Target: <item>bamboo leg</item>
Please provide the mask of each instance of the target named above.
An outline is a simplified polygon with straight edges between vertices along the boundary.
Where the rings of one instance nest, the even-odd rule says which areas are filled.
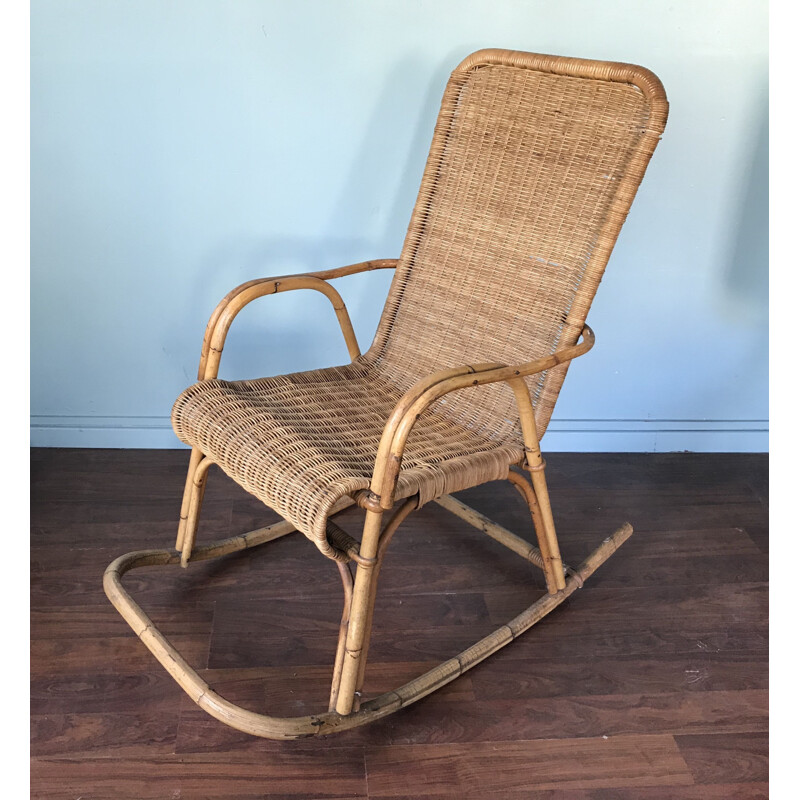
[[[208,458],[202,458],[195,470],[192,482],[192,487],[183,537],[181,552],[181,566],[186,567],[191,556],[197,531],[200,505],[204,493],[208,469],[214,462]]]
[[[555,585],[555,590],[560,590],[564,588],[565,584],[564,570],[554,524],[544,472],[544,464],[537,443],[536,454],[539,463],[535,470],[531,467],[531,479],[536,499],[540,512],[544,530],[544,534],[542,538],[546,543],[549,554],[549,560],[552,567],[552,575]],[[528,453],[528,464],[532,460],[530,451]],[[549,589],[552,594],[554,589]]]
[[[406,500],[397,510],[384,528],[379,541],[377,559],[371,584],[371,590],[368,605],[367,618],[365,624],[365,633],[357,678],[353,709],[355,711],[359,710],[361,701],[370,641],[379,574],[387,548],[395,532],[404,519],[414,510],[418,507],[419,497],[415,496]]]
[[[189,507],[193,486],[193,480],[196,469],[203,457],[202,452],[197,448],[192,448],[187,473],[182,501],[175,549],[179,551],[182,550]]]
[[[348,563],[336,562],[342,579],[344,594],[344,600],[342,616],[333,673],[329,706],[329,711],[334,711],[336,706],[341,678],[345,652],[346,639],[353,594],[353,579]]]
[[[546,535],[545,528],[541,513],[532,484],[522,475],[511,470],[510,469],[508,479],[521,495],[528,506],[542,557],[545,565],[543,569],[548,590],[551,594],[559,589],[553,577],[553,570],[547,567],[552,563],[549,540]]]
[[[373,583],[376,577],[377,553],[381,526],[382,512],[367,510],[360,550],[360,556],[364,559],[357,568],[345,648],[344,661],[335,711],[342,715],[351,714],[353,706],[367,628],[367,623],[370,616],[370,601],[374,599]]]
[[[545,465],[541,455],[534,414],[527,385],[521,378],[508,381],[515,394],[521,423],[527,463],[542,523],[542,533],[537,527],[537,535],[542,553],[546,556],[548,590],[551,594],[565,587],[564,570],[554,524],[544,472]],[[533,514],[533,505],[529,502]]]

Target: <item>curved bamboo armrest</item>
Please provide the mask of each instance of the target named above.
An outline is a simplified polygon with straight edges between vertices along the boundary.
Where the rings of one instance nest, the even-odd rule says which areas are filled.
[[[227,294],[214,310],[206,327],[198,372],[198,380],[216,378],[226,336],[235,317],[249,303],[262,296],[297,289],[313,289],[322,293],[330,300],[338,319],[351,359],[358,358],[360,351],[345,304],[337,290],[327,283],[328,280],[362,272],[396,267],[397,259],[379,259],[327,270],[252,280],[242,284]]]
[[[460,389],[503,381],[509,383],[515,394],[521,415],[532,414],[529,392],[522,378],[539,373],[571,360],[589,351],[595,345],[595,336],[589,325],[584,325],[581,333],[582,341],[548,356],[514,366],[508,366],[497,363],[484,363],[442,370],[424,378],[412,387],[398,403],[386,423],[378,449],[370,490],[375,501],[380,503],[380,508],[389,509],[393,505],[395,488],[407,439],[416,421],[429,406],[444,395]]]

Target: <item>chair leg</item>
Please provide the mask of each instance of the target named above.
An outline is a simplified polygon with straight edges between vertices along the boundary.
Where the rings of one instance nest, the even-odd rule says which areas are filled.
[[[551,540],[548,535],[534,486],[522,475],[510,469],[508,479],[518,491],[528,505],[542,558],[544,563],[544,574],[549,594],[554,594],[564,586],[564,570],[557,541],[555,537],[555,526],[551,524],[552,535],[555,542],[555,559],[551,547]],[[552,524],[552,511],[550,519]]]
[[[204,456],[200,449],[192,447],[187,473],[182,501],[177,535],[175,549],[182,552],[186,529],[195,474],[197,468]]]
[[[199,521],[199,513],[205,489],[208,469],[214,462],[208,458],[202,458],[194,471],[191,486],[190,496],[182,541],[181,554],[181,566],[185,568],[190,560],[195,541],[196,534]]]
[[[556,535],[544,472],[545,464],[541,454],[535,416],[528,388],[523,379],[519,378],[508,382],[514,392],[519,413],[526,458],[526,467],[530,474],[538,513],[534,511],[534,504],[526,494],[542,552],[549,567],[548,589],[551,593],[562,590],[565,586],[564,570]],[[535,525],[539,519],[541,522],[540,526]]]
[[[552,576],[556,590],[562,590],[565,586],[564,570],[555,528],[544,471],[545,464],[539,451],[539,463],[536,468],[530,467],[532,484],[543,530],[537,530],[537,537],[541,543],[546,541]],[[535,524],[537,516],[532,510],[532,514]],[[530,452],[528,456],[530,465]]]
[[[352,623],[348,622],[345,637],[340,633],[331,694],[331,711],[335,710],[339,713],[350,713],[359,711],[361,703],[361,694],[364,681],[380,569],[388,546],[394,534],[400,525],[412,511],[419,507],[419,495],[414,495],[403,502],[394,512],[384,527],[380,531],[380,513],[376,519],[370,520],[369,515],[373,513],[368,511],[359,557],[359,572],[367,566],[366,577],[362,577],[363,585],[368,583],[366,600],[358,600],[363,619],[360,645],[349,629]],[[345,603],[350,602],[349,610],[350,620],[354,619],[356,604],[356,592],[351,583],[349,596],[343,566],[338,564],[345,584]],[[355,676],[352,690],[344,684],[345,669],[341,661],[350,664],[347,681],[353,680],[351,673]],[[350,711],[338,710],[347,706],[347,702],[340,699],[346,690],[350,699]],[[372,525],[379,533],[376,547],[372,543]],[[373,557],[365,556],[369,552],[375,552]],[[368,547],[363,546],[366,540],[370,543]],[[355,586],[358,586],[358,571]]]
[[[353,577],[348,563],[336,562],[342,579],[344,594],[343,610],[334,665],[329,706],[329,711],[335,710],[341,679],[344,660],[347,633],[353,596]]]
[[[344,653],[344,659],[336,704],[336,712],[342,715],[349,715],[353,709],[362,659],[365,655],[365,643],[368,639],[368,628],[371,617],[371,609],[375,599],[375,585],[377,581],[378,546],[381,529],[382,512],[367,510],[360,550],[361,560],[357,567]]]
[[[363,685],[364,683],[377,589],[379,573],[389,544],[395,532],[400,525],[411,512],[419,507],[419,496],[415,495],[407,500],[397,509],[384,527],[379,540],[377,555],[377,562],[374,568],[371,585],[371,593],[369,599],[367,616],[365,627],[366,634],[363,641],[354,697],[353,710],[358,711],[361,705]]]

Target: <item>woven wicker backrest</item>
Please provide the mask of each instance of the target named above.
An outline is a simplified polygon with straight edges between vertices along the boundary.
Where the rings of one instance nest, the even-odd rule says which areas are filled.
[[[418,198],[376,339],[366,357],[403,387],[436,370],[478,362],[521,363],[548,354],[577,340],[619,230],[666,121],[667,103],[661,84],[651,72],[635,66],[494,50],[474,53],[453,72],[446,88]],[[441,409],[462,423],[501,438],[514,434],[516,414],[512,392],[503,385],[466,390],[443,399]],[[567,365],[529,379],[540,436],[545,432]]]

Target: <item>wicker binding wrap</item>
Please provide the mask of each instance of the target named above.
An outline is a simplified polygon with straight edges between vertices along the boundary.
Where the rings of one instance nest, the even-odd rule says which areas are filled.
[[[210,457],[228,475],[307,535],[326,556],[343,559],[327,538],[328,512],[341,497],[369,487],[384,424],[403,394],[420,379],[441,369],[484,362],[518,365],[576,343],[612,247],[666,119],[666,102],[658,79],[642,67],[499,51],[482,51],[469,57],[454,71],[446,87],[421,188],[378,331],[370,350],[346,366],[251,381],[204,380],[186,389],[174,406],[172,420],[178,438]],[[505,382],[448,393],[423,414],[408,438],[395,497],[420,496],[420,504],[444,494],[508,476],[508,466],[522,461],[524,453],[514,396]],[[528,378],[539,436],[544,434],[568,363]]]

